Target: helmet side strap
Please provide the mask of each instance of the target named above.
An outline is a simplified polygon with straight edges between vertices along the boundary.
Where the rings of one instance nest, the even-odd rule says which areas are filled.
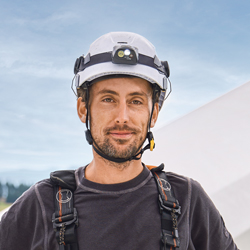
[[[153,150],[155,146],[153,134],[150,130],[152,118],[154,110],[156,99],[156,95],[158,90],[157,89],[155,85],[153,86],[152,101],[152,108],[149,121],[148,125],[148,129],[147,138],[149,143],[149,147],[150,151],[154,151]]]
[[[86,98],[85,103],[87,111],[86,116],[86,126],[87,130],[85,132],[86,139],[89,144],[91,145],[93,144],[93,140],[90,129],[88,125],[90,121],[89,120],[88,118],[89,114],[89,89],[87,85],[86,86],[85,84],[84,89],[86,92]]]

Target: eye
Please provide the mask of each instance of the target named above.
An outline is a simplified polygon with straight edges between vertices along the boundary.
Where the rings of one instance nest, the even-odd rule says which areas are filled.
[[[143,103],[141,101],[137,100],[133,100],[132,103],[136,105],[141,105]]]
[[[105,98],[101,101],[109,103],[114,102],[111,98]]]

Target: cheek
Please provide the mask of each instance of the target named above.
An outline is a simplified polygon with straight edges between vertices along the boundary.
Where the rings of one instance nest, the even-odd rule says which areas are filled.
[[[93,137],[98,137],[103,135],[103,132],[104,128],[108,126],[110,122],[110,114],[107,112],[102,112],[101,110],[95,109],[96,110],[91,110],[90,115],[90,129]]]
[[[102,129],[103,131],[101,124],[102,126],[102,124],[94,119],[93,118],[90,124],[90,128],[91,134],[93,138],[95,141],[99,141],[103,136]]]
[[[141,131],[144,133],[142,134],[147,133],[148,128],[149,118],[150,115],[148,110],[146,111],[141,112],[137,112],[132,116],[131,116],[132,118],[131,119],[132,123],[140,127],[141,127]]]

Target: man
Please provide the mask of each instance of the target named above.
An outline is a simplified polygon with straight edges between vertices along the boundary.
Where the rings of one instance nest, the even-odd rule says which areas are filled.
[[[167,91],[169,70],[167,62],[161,62],[156,55],[153,45],[144,38],[134,33],[120,32],[113,32],[105,35],[96,40],[91,46],[87,56],[78,58],[75,65],[75,79],[78,97],[77,104],[78,115],[81,121],[87,125],[86,139],[93,148],[93,159],[87,166],[79,168],[75,173],[69,172],[56,172],[51,174],[51,180],[43,180],[32,187],[20,198],[14,204],[3,218],[0,227],[0,250],[20,249],[45,250],[59,249],[66,250],[85,249],[90,250],[99,249],[110,250],[114,249],[131,250],[175,249],[204,250],[230,250],[237,249],[230,234],[229,234],[219,213],[209,198],[198,183],[188,178],[171,173],[165,174],[160,167],[145,166],[141,161],[141,157],[146,149],[154,150],[154,142],[151,129],[155,125]],[[148,144],[143,146],[146,139]]]

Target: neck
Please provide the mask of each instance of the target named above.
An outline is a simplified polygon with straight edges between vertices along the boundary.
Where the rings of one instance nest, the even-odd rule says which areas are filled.
[[[125,182],[130,180],[134,178],[140,174],[142,172],[143,168],[141,161],[142,160],[135,160],[129,161],[122,163],[117,163],[110,161],[107,160],[100,156],[93,150],[93,155],[94,157],[92,161],[87,167],[85,171],[85,175],[86,179],[87,179],[94,182],[102,184],[115,184]]]

